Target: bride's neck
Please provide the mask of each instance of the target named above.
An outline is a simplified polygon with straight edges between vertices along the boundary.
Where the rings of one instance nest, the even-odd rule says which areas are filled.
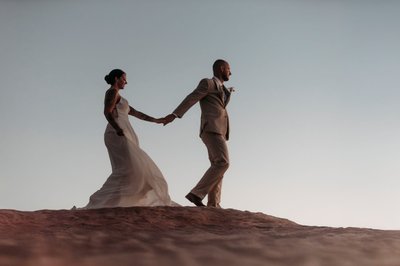
[[[120,89],[117,85],[112,85],[111,88],[112,89],[116,90],[118,93]]]

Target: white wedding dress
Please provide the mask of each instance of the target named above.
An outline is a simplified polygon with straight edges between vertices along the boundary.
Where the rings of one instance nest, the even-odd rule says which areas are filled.
[[[105,142],[110,158],[112,169],[112,173],[101,188],[91,196],[89,202],[83,209],[87,209],[113,207],[147,206],[159,206],[164,205],[176,206],[177,204],[171,201],[168,191],[168,186],[160,170],[153,161],[139,146],[138,139],[130,123],[128,116],[130,108],[127,100],[121,97],[113,113],[114,118],[118,124],[123,130],[125,136],[118,136],[114,128],[108,123],[104,136]]]

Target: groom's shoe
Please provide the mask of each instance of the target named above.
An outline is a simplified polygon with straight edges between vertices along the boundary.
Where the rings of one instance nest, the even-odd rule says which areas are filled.
[[[197,206],[199,207],[203,207],[205,206],[202,202],[201,198],[190,192],[190,193],[185,196],[189,201],[193,203]]]

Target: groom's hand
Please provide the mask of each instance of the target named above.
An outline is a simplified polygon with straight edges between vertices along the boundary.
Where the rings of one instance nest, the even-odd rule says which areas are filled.
[[[174,114],[170,114],[163,118],[163,121],[164,119],[163,124],[164,126],[172,122],[176,117]]]

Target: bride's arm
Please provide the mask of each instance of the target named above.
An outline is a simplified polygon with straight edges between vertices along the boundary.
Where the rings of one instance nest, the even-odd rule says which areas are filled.
[[[116,104],[118,100],[118,96],[117,92],[113,89],[108,89],[105,96],[104,107],[104,114],[107,120],[110,124],[116,131],[119,136],[123,136],[124,135],[123,131],[119,126],[115,120],[112,114],[113,110],[116,108]]]
[[[162,123],[163,122],[159,119],[157,119],[141,112],[137,110],[130,106],[129,116],[130,115],[135,116],[137,118],[146,121],[158,123]]]

